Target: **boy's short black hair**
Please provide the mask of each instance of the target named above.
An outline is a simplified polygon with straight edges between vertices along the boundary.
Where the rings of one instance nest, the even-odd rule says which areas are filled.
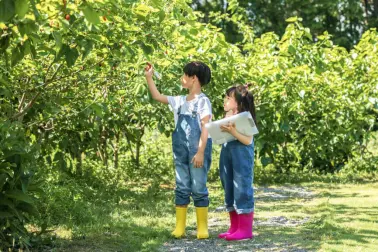
[[[211,79],[211,71],[209,67],[205,63],[198,61],[187,63],[183,69],[183,72],[187,75],[191,77],[193,76],[197,76],[201,86],[203,86],[209,83]]]

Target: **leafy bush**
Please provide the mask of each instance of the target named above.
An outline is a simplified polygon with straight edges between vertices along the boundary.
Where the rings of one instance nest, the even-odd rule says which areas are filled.
[[[27,232],[24,226],[34,216],[38,216],[35,204],[36,200],[33,196],[33,193],[38,190],[38,186],[32,183],[31,179],[35,170],[35,153],[33,146],[25,136],[24,128],[18,123],[7,123],[0,123],[0,248],[7,248],[16,247],[23,248],[27,247],[30,243]]]

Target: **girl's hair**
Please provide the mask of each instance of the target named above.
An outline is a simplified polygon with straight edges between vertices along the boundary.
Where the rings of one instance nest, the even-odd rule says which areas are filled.
[[[256,118],[256,114],[254,101],[254,97],[252,93],[253,92],[248,91],[248,86],[249,88],[252,84],[248,83],[244,85],[242,85],[234,86],[226,90],[226,95],[230,97],[234,97],[237,104],[238,112],[239,113],[246,111],[250,112],[256,125],[257,125]]]
[[[203,86],[209,83],[211,79],[211,71],[209,67],[205,63],[198,61],[187,63],[183,69],[183,72],[187,75],[191,77],[193,76],[197,76],[201,86]]]

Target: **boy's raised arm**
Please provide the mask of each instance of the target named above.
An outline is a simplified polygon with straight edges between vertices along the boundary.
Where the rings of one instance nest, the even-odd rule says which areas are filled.
[[[157,88],[154,82],[152,77],[153,73],[153,66],[149,63],[147,63],[147,65],[145,68],[145,74],[148,86],[153,99],[164,104],[168,104],[168,100],[167,96],[160,93]]]

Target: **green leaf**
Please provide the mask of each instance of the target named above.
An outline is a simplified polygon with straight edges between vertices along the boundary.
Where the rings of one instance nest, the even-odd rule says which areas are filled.
[[[28,40],[24,42],[24,55],[27,55],[31,53],[30,42],[31,44],[30,40]]]
[[[102,118],[103,116],[103,106],[102,108],[101,104],[94,103],[90,106],[91,108],[95,113],[98,117]]]
[[[68,45],[64,44],[63,44],[60,49],[57,56],[56,55],[55,62],[58,62],[70,49],[70,47]]]
[[[189,30],[189,33],[192,35],[196,36],[198,33],[198,29],[193,28]]]
[[[66,62],[69,68],[70,67],[74,65],[76,61],[79,56],[78,50],[75,48],[71,48],[66,54]]]
[[[0,51],[4,51],[9,47],[10,41],[10,35],[6,36],[1,36],[0,39]]]
[[[37,53],[35,47],[32,45],[30,45],[30,48],[33,59],[36,59],[37,57]]]
[[[261,162],[263,166],[267,166],[268,164],[272,163],[272,159],[269,157],[262,157],[261,160]]]
[[[143,51],[146,56],[149,55],[151,55],[153,52],[153,47],[147,44],[143,43],[142,42],[141,47]]]
[[[89,6],[86,6],[83,10],[84,15],[88,22],[89,22],[96,25],[100,23],[100,21],[98,13]]]
[[[54,156],[54,161],[59,161],[65,158],[64,157],[64,156],[62,152],[59,151],[55,153]]]
[[[57,47],[61,48],[62,44],[62,36],[58,31],[54,31],[52,34],[55,40],[56,44]]]
[[[13,191],[8,191],[4,194],[11,198],[28,203],[33,204],[31,203],[35,203],[34,202],[33,198],[23,192],[19,190],[11,190]]]
[[[156,8],[162,9],[164,6],[164,1],[158,0],[151,0],[151,6],[155,7]]]
[[[10,208],[14,208],[14,206],[13,202],[6,198],[1,198],[0,201],[0,205],[4,206],[8,206]]]
[[[21,178],[22,186],[22,191],[25,193],[27,193],[28,190],[29,180],[28,178]]]
[[[22,19],[28,11],[29,7],[29,1],[27,0],[16,0],[15,3],[15,11],[19,18]]]
[[[139,4],[134,10],[134,13],[143,17],[146,17],[149,13],[151,11],[151,7],[147,5],[143,4]]]
[[[22,203],[17,206],[17,208],[18,210],[24,212],[29,213],[29,214],[37,216],[38,215],[38,211],[36,207],[34,205],[26,203]]]
[[[0,173],[4,173],[2,174],[6,173],[10,176],[9,177],[13,178],[14,172],[13,170],[9,169],[0,169]]]
[[[158,129],[160,133],[164,133],[165,129],[164,125],[160,123],[158,123]]]
[[[84,46],[84,53],[82,55],[82,60],[86,57],[88,56],[91,51],[93,47],[93,43],[94,44],[92,40],[87,40]]]
[[[6,22],[10,20],[15,14],[15,2],[12,0],[0,0],[0,22]]]
[[[58,62],[64,55],[68,67],[70,67],[74,65],[76,61],[79,56],[78,50],[75,48],[70,48],[68,45],[64,44],[63,44],[55,60],[55,62]]]
[[[12,66],[15,66],[18,62],[22,60],[24,56],[24,52],[22,46],[20,45],[18,46],[12,50],[11,63]]]
[[[0,174],[0,190],[1,192],[4,185],[5,185],[8,180],[8,176],[5,174]]]
[[[285,133],[288,133],[290,130],[290,126],[288,122],[286,121],[284,121],[281,125],[280,129],[281,128]]]
[[[34,33],[32,32],[36,32],[38,30],[38,26],[34,21],[27,19],[22,22],[19,23],[18,28],[19,31],[21,35],[28,34],[28,35]]]
[[[285,20],[285,21],[289,23],[293,23],[298,21],[298,17],[291,17]]]
[[[163,11],[160,11],[158,15],[159,15],[159,22],[161,22],[165,19],[166,15],[165,11],[161,10]]]
[[[289,44],[288,51],[289,53],[294,55],[296,52],[296,50],[294,46],[290,45]]]

